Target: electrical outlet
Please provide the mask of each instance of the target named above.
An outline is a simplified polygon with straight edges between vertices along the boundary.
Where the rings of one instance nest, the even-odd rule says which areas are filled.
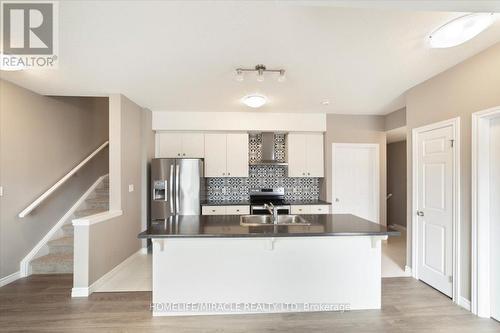
[[[134,185],[132,184],[130,184],[128,188],[129,192],[133,192],[134,190]]]

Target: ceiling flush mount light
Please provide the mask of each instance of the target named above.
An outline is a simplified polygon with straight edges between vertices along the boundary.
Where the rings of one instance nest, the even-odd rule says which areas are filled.
[[[285,81],[285,70],[283,69],[267,69],[265,65],[259,64],[252,68],[237,68],[236,71],[236,80],[240,82],[244,80],[244,73],[247,72],[253,72],[257,74],[256,81],[260,82],[264,81],[266,72],[267,73],[277,73],[278,75],[277,82],[281,82]]]
[[[445,24],[437,29],[429,37],[431,48],[446,48],[456,46],[465,42],[473,38],[490,26],[493,22],[494,18],[494,13],[475,13],[459,17]]]
[[[242,98],[242,102],[249,107],[254,108],[258,108],[266,104],[267,100],[265,96],[257,94],[251,94],[253,95],[248,95]]]

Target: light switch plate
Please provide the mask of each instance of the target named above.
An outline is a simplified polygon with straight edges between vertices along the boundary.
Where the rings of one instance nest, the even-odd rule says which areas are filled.
[[[129,192],[133,192],[134,190],[134,185],[132,184],[130,184],[128,188],[129,190]]]

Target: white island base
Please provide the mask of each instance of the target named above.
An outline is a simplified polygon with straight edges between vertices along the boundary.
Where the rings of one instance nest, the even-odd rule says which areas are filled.
[[[381,309],[381,240],[388,238],[384,235],[372,236],[308,237],[286,237],[266,238],[254,237],[232,238],[153,238],[153,275],[152,310],[154,316],[200,315],[285,312]]]

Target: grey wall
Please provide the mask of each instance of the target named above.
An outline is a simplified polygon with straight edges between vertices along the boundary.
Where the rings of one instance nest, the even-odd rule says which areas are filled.
[[[396,224],[406,226],[406,206],[407,202],[406,173],[407,162],[406,158],[406,141],[392,143],[387,145],[387,193],[393,196],[387,200],[387,225]]]
[[[332,171],[332,143],[378,143],[380,147],[380,215],[379,220],[381,224],[386,224],[386,149],[385,116],[364,116],[327,114],[327,130],[325,134],[325,177],[321,183],[321,198],[330,202],[332,201],[331,193],[332,193],[331,175]]]
[[[119,183],[120,192],[118,200],[124,215],[89,226],[89,276],[88,281],[90,285],[141,248],[141,243],[137,236],[141,232],[143,217],[143,203],[142,199],[146,166],[147,156],[151,156],[154,149],[154,142],[151,132],[151,114],[144,116],[145,112],[150,113],[122,95],[112,95],[110,99],[110,110],[111,120],[110,125],[120,130],[110,132],[110,149],[118,153],[110,155],[110,179],[114,179],[113,174],[120,174]],[[130,184],[134,185],[134,191],[130,193],[128,188]],[[110,187],[117,187],[115,183],[111,180]]]
[[[0,199],[0,278],[19,271],[19,263],[90,186],[102,175],[108,172],[107,150],[103,151],[28,216],[22,219],[16,216],[42,193],[55,183],[89,154],[108,139],[108,98],[87,98],[53,97],[42,96],[6,81],[0,79],[0,182],[4,189],[4,194]]]
[[[472,113],[500,105],[500,42],[446,71],[411,89],[407,93],[406,107],[407,111],[407,125],[409,133],[415,128],[460,116],[461,144],[461,184],[460,188],[461,194],[461,237],[460,241],[461,251],[461,282],[462,296],[470,300],[470,291],[471,257],[470,253],[471,225],[471,117]],[[411,226],[411,209],[412,191],[411,176],[412,172],[411,163],[411,137],[408,135],[408,208],[407,212],[408,230]],[[407,263],[411,263],[411,253],[409,251]],[[408,241],[411,242],[411,233],[408,231]]]

